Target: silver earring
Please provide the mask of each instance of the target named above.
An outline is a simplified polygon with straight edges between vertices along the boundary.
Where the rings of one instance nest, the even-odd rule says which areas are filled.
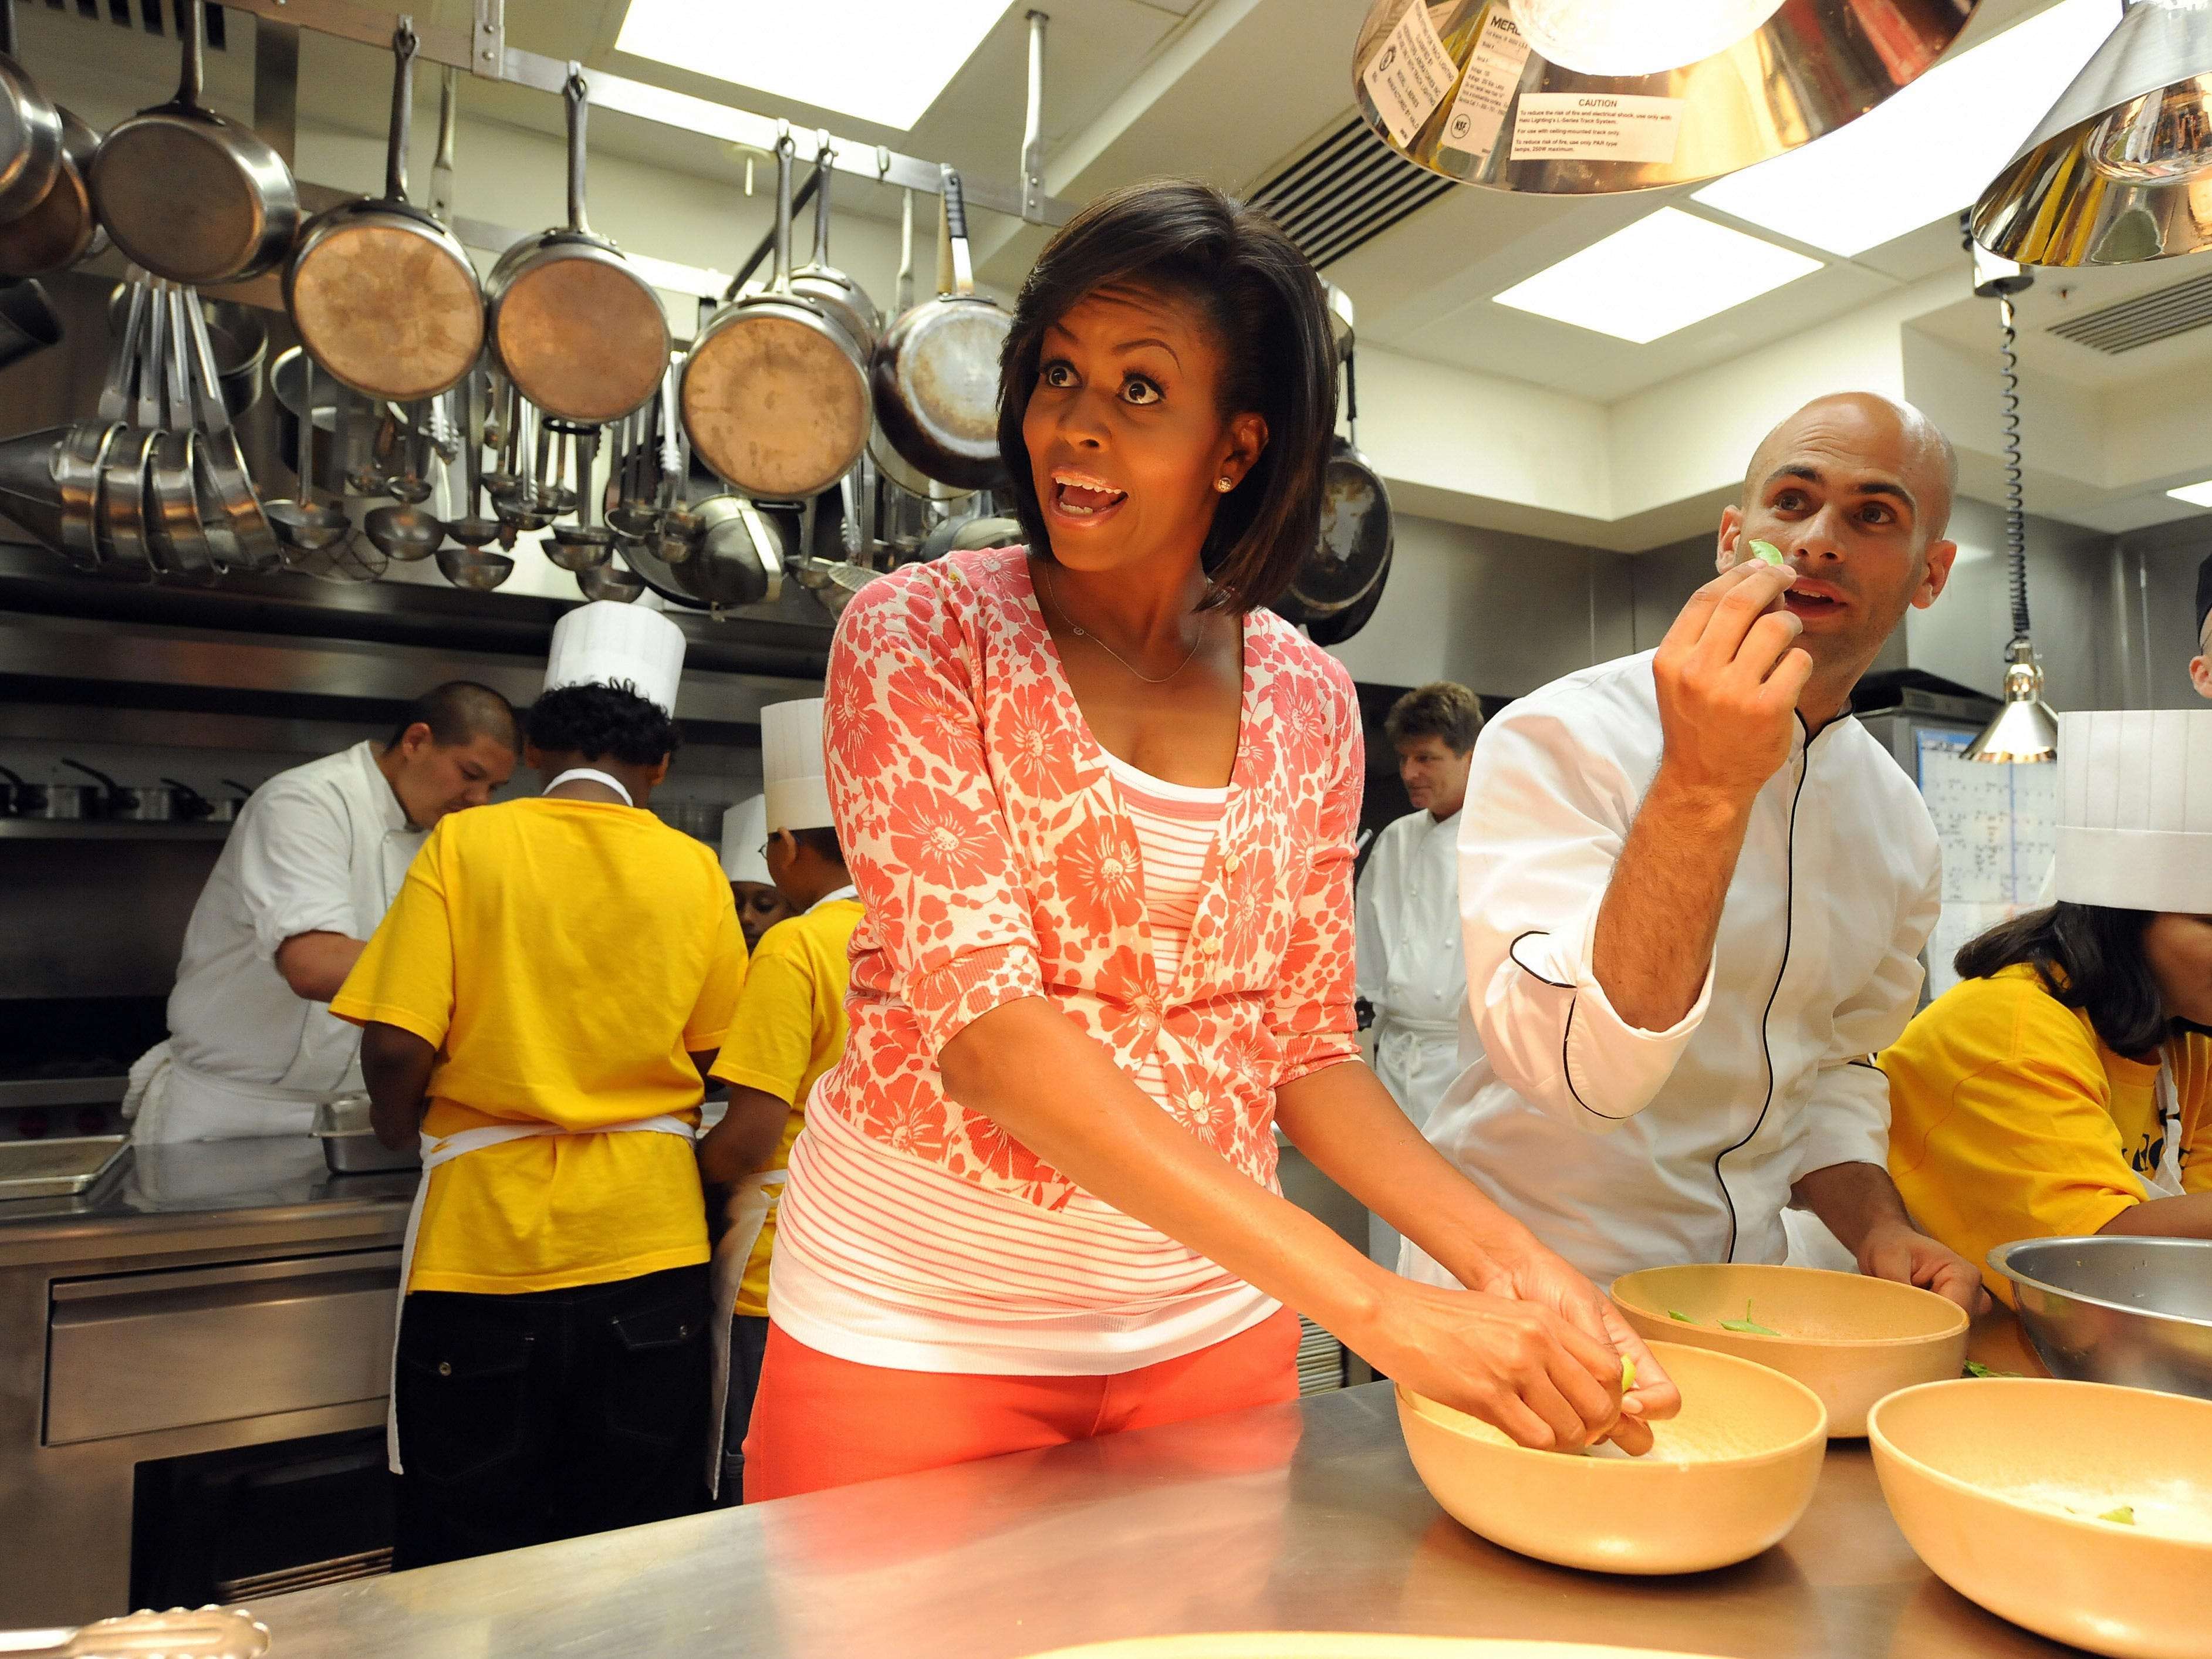
[[[1226,493],[1233,488],[1233,481],[1228,476],[1222,476],[1217,479],[1215,487],[1218,492]]]

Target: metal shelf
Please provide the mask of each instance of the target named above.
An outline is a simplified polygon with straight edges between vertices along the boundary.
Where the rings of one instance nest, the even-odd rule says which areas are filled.
[[[62,820],[0,818],[0,840],[101,840],[123,842],[192,841],[221,841],[228,836],[232,825],[202,823],[141,823],[94,820]]]

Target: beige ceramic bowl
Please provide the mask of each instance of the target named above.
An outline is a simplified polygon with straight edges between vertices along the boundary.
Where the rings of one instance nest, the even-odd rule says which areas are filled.
[[[1874,1410],[1869,1436],[1882,1490],[1899,1528],[1929,1568],[1956,1590],[1996,1614],[2053,1639],[2124,1659],[2203,1659],[2212,1653],[2212,1401],[2106,1385],[2039,1378],[1935,1382],[1888,1396]],[[2126,1507],[2133,1525],[2098,1518]]]
[[[1523,1640],[1441,1638],[1366,1633],[1248,1632],[1195,1634],[1136,1638],[1056,1650],[1035,1659],[1685,1659],[1688,1656],[1642,1649]]]
[[[1827,1408],[1831,1437],[1863,1437],[1869,1409],[1883,1396],[1903,1388],[1959,1377],[1966,1359],[1970,1321],[1963,1310],[1944,1298],[1914,1286],[1844,1273],[1755,1264],[1711,1264],[1654,1268],[1624,1275],[1612,1285],[1612,1297],[1641,1335],[1735,1355],[1783,1372],[1814,1389]],[[1780,1334],[1775,1336],[1726,1331],[1718,1322],[1744,1319],[1747,1304],[1756,1322]]]
[[[1468,1528],[1507,1548],[1558,1565],[1616,1573],[1662,1574],[1701,1571],[1747,1559],[1782,1540],[1811,1501],[1825,1453],[1826,1417],[1817,1395],[1780,1373],[1717,1352],[1662,1343],[1654,1352],[1680,1389],[1684,1404],[1678,1418],[1653,1425],[1656,1445],[1647,1456],[1632,1459],[1608,1446],[1588,1455],[1526,1449],[1477,1419],[1400,1389],[1396,1395],[1401,1426],[1415,1469],[1442,1507]]]

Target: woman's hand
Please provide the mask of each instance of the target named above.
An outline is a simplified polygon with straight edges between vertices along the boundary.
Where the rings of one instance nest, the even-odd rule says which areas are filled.
[[[1386,1374],[1423,1396],[1483,1419],[1527,1448],[1572,1451],[1611,1437],[1632,1453],[1649,1449],[1651,1432],[1639,1419],[1622,1415],[1621,1352],[1543,1302],[1479,1291],[1443,1290],[1398,1279],[1384,1293],[1367,1328],[1349,1334],[1350,1345]],[[1638,1358],[1639,1393],[1644,1359]]]
[[[1510,1297],[1552,1310],[1581,1333],[1601,1340],[1616,1356],[1633,1362],[1636,1384],[1622,1401],[1623,1422],[1611,1437],[1625,1449],[1638,1455],[1650,1449],[1651,1437],[1647,1423],[1674,1417],[1681,1405],[1679,1389],[1644,1341],[1608,1297],[1562,1258],[1530,1238],[1509,1252],[1494,1249],[1470,1287],[1493,1295]]]

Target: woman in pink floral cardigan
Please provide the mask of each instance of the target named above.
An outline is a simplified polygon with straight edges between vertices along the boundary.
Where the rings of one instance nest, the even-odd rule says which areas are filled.
[[[1352,874],[1364,769],[1358,710],[1346,672],[1267,609],[1316,538],[1323,466],[1334,425],[1334,362],[1318,279],[1279,230],[1201,184],[1171,182],[1121,190],[1091,204],[1054,239],[1025,283],[1002,365],[1000,437],[1029,549],[954,555],[871,584],[846,611],[828,669],[825,773],[840,838],[867,913],[854,939],[848,1049],[816,1091],[782,1201],[769,1346],[746,1453],[747,1497],[773,1497],[1296,1396],[1297,1308],[1395,1377],[1536,1446],[1649,1445],[1648,1419],[1675,1408],[1674,1389],[1598,1293],[1430,1149],[1359,1060],[1354,1037]],[[1452,1270],[1468,1289],[1437,1291],[1388,1274],[1278,1192],[1276,1131]]]

